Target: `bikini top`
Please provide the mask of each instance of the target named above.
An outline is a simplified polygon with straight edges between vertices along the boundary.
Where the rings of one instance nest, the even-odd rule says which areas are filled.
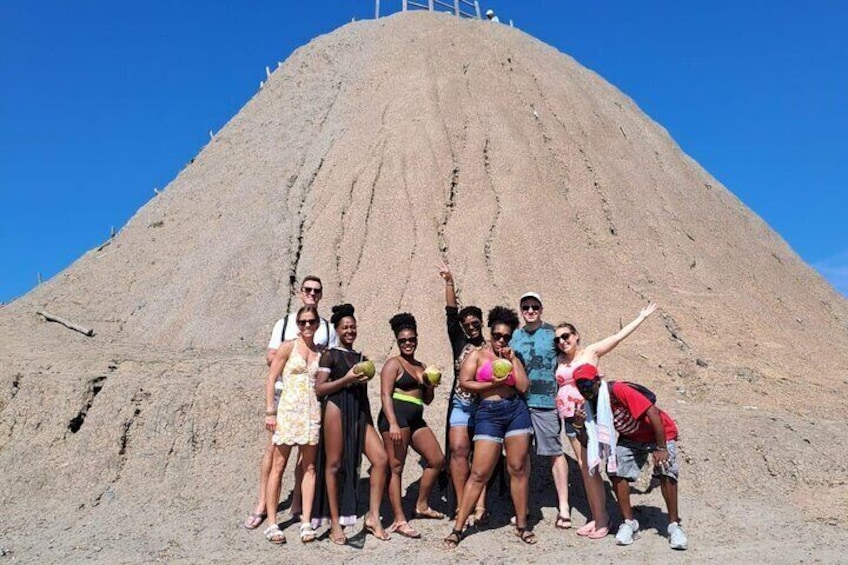
[[[400,378],[396,379],[395,384],[395,388],[407,392],[417,390],[420,388],[421,384],[417,379],[404,369],[402,374]]]

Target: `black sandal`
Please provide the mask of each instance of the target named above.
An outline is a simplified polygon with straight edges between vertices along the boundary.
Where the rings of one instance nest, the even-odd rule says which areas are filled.
[[[529,545],[536,544],[538,540],[533,532],[525,527],[516,527],[514,534],[523,542]]]
[[[463,539],[463,531],[454,529],[443,541],[443,548],[450,550],[455,549]]]

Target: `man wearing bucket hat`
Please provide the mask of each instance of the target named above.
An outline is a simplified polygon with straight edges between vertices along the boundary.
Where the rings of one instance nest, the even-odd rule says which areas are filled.
[[[600,417],[605,412],[611,413],[612,422],[618,437],[617,441],[613,438],[615,465],[607,468],[624,521],[620,526],[616,538],[617,545],[629,545],[639,537],[639,523],[634,519],[630,499],[630,483],[638,479],[641,470],[647,462],[649,455],[654,459],[653,476],[659,479],[669,518],[668,532],[669,544],[673,549],[684,550],[688,547],[687,537],[681,526],[678,511],[678,473],[676,441],[678,436],[678,429],[673,419],[666,413],[656,407],[654,394],[646,388],[632,383],[602,380],[595,365],[585,364],[576,368],[573,375],[576,386],[588,403],[586,429],[579,421],[581,442],[591,441],[591,428],[596,413]],[[599,405],[605,401],[609,403],[607,407]]]
[[[499,19],[495,14],[494,10],[490,9],[489,8],[486,12],[486,18],[490,21],[496,23],[500,23]]]

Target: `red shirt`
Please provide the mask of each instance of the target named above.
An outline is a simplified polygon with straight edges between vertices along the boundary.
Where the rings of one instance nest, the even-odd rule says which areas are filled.
[[[652,404],[643,394],[624,383],[615,383],[610,389],[610,397],[615,429],[623,438],[640,443],[656,443],[656,438],[653,427],[646,413]],[[658,409],[664,428],[666,441],[677,440],[678,432],[675,422],[664,412]]]

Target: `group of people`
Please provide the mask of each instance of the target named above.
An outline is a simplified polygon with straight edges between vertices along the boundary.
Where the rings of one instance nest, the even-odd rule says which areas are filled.
[[[688,543],[677,509],[677,428],[675,422],[655,405],[656,395],[638,383],[604,380],[598,361],[638,328],[657,309],[653,303],[645,307],[634,320],[609,337],[584,347],[576,327],[568,322],[555,326],[543,321],[542,297],[530,291],[519,298],[520,313],[503,305],[490,309],[485,320],[489,335],[486,340],[482,310],[474,306],[459,307],[452,271],[444,264],[439,272],[445,284],[446,324],[454,361],[454,380],[450,391],[447,420],[446,456],[424,417],[424,407],[433,401],[438,380],[430,379],[424,363],[416,358],[418,335],[415,317],[403,311],[389,319],[399,352],[385,361],[380,372],[380,410],[375,427],[367,391],[370,376],[364,355],[354,349],[358,326],[352,304],[334,305],[329,322],[317,314],[323,288],[319,277],[305,276],[300,287],[301,308],[275,323],[267,354],[268,371],[265,390],[265,425],[269,436],[260,467],[260,493],[256,507],[243,524],[253,530],[270,518],[264,537],[274,544],[287,541],[276,520],[282,477],[294,446],[298,448],[291,513],[300,519],[300,540],[305,543],[316,539],[316,528],[329,523],[328,539],[337,544],[348,543],[344,528],[355,524],[360,503],[358,487],[362,455],[370,461],[369,491],[363,529],[381,541],[389,540],[392,533],[411,538],[422,537],[412,526],[402,504],[402,478],[409,447],[420,454],[424,465],[412,518],[442,519],[446,516],[430,507],[429,498],[441,472],[448,472],[457,498],[454,526],[443,542],[448,550],[460,544],[471,526],[487,524],[486,488],[497,468],[505,467],[514,513],[511,523],[518,539],[532,545],[538,540],[529,523],[530,451],[549,462],[559,506],[554,525],[559,529],[572,528],[568,483],[568,466],[561,437],[565,433],[582,473],[590,514],[576,535],[592,539],[606,538],[611,526],[601,471],[607,471],[623,518],[615,537],[618,545],[631,545],[641,534],[630,503],[630,486],[650,458],[668,510],[668,542],[673,549],[687,549]],[[391,524],[384,529],[378,509],[386,491],[393,515]]]

